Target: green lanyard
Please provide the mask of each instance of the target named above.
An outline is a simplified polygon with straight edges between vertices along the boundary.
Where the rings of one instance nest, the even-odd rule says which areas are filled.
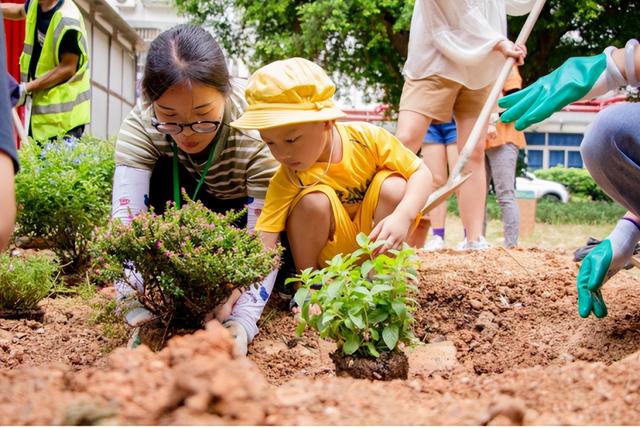
[[[173,151],[173,183],[174,201],[178,209],[181,208],[181,198],[179,181],[178,162],[178,151],[175,142],[169,141]],[[215,144],[212,144],[209,155],[193,195],[191,200],[196,200],[197,195],[203,183],[208,172],[213,158],[213,154],[215,150]]]

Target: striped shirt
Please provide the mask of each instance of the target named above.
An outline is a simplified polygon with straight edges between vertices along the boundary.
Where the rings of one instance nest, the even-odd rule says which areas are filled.
[[[218,132],[212,163],[207,173],[203,187],[209,193],[218,199],[233,199],[247,196],[256,199],[264,199],[269,182],[276,170],[278,165],[266,145],[260,138],[258,132],[241,131],[231,127],[227,124],[239,117],[246,107],[241,86],[234,83],[232,91],[226,102],[222,125]],[[146,170],[152,170],[159,156],[173,157],[173,152],[167,136],[158,132],[150,123],[154,114],[152,105],[139,102],[124,120],[117,138],[115,153],[115,164]],[[197,181],[200,178],[206,161],[198,162],[189,155],[178,148],[178,159]]]

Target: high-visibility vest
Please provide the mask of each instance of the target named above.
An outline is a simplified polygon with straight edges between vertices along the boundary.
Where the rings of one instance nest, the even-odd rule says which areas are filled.
[[[90,122],[91,108],[90,102],[91,94],[90,71],[89,67],[87,39],[83,20],[80,10],[71,0],[64,0],[63,4],[54,14],[47,30],[39,59],[37,64],[34,78],[40,77],[54,68],[59,64],[59,51],[60,43],[65,33],[70,30],[77,31],[79,48],[81,52],[77,71],[73,77],[65,82],[49,89],[34,91],[32,95],[31,126],[32,135],[35,140],[44,140],[63,135],[68,131],[76,127]],[[31,0],[26,17],[25,38],[23,51],[20,58],[20,67],[21,79],[24,83],[30,80],[29,69],[33,49],[36,26],[38,4],[38,0]]]

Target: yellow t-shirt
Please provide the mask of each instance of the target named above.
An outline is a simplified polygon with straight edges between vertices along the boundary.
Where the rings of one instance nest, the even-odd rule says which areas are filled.
[[[317,184],[325,184],[333,188],[350,216],[353,219],[375,174],[379,171],[385,169],[399,172],[406,180],[420,167],[421,159],[403,145],[398,139],[383,128],[362,122],[336,123],[342,142],[342,160],[330,166],[325,176]],[[307,170],[298,172],[286,171],[281,165],[270,181],[265,201],[265,205],[258,219],[255,230],[269,232],[279,232],[284,230],[292,202],[301,190],[293,181],[298,177],[300,186],[314,184],[323,174],[327,166],[327,162],[319,162]]]

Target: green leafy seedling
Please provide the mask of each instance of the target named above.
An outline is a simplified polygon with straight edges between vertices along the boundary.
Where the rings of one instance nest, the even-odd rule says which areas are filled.
[[[301,309],[301,317],[296,334],[301,335],[308,326],[314,329],[324,338],[334,340],[343,354],[378,358],[382,353],[398,350],[400,345],[410,346],[416,342],[412,329],[417,302],[410,296],[417,291],[416,283],[417,279],[417,258],[413,249],[406,245],[400,250],[394,250],[374,257],[373,252],[385,242],[379,241],[373,242],[361,232],[357,237],[359,249],[348,255],[336,255],[324,269],[316,270],[310,268],[288,281],[299,286],[294,298]],[[309,307],[315,304],[321,308],[320,314],[313,314]],[[320,286],[318,291],[311,290]]]

